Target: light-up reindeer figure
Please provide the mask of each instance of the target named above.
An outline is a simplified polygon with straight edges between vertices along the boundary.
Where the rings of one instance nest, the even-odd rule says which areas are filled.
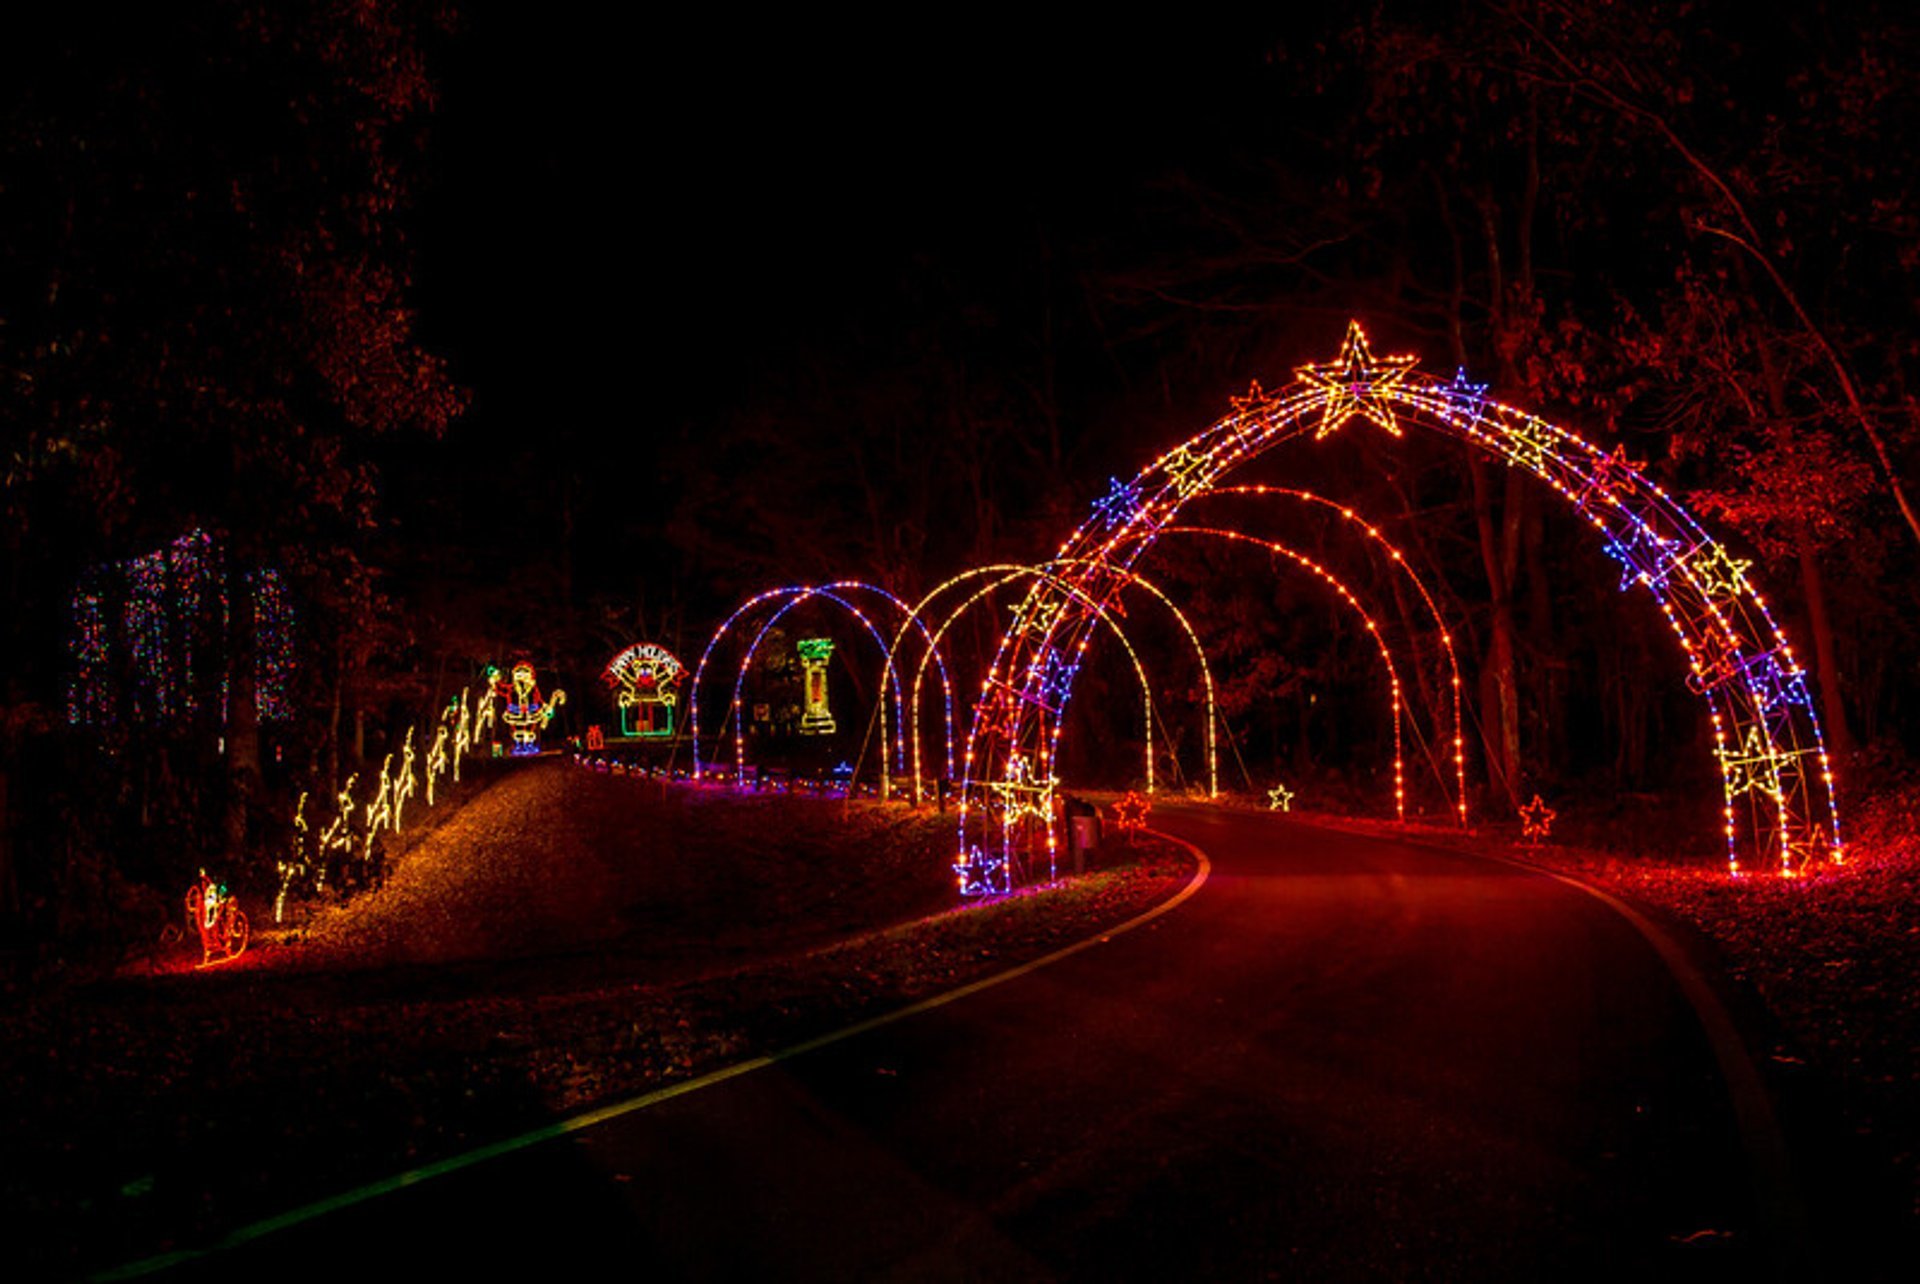
[[[414,769],[416,754],[414,747],[414,729],[410,726],[407,730],[404,741],[399,772],[393,783],[393,810],[392,823],[395,833],[401,832],[404,808],[417,790],[417,780]]]
[[[496,702],[506,684],[501,682],[498,667],[487,665],[481,685],[481,694],[479,702],[473,711],[470,743],[476,747],[489,737],[496,718]]]
[[[437,730],[435,738],[428,751],[425,770],[427,802],[429,807],[434,806],[436,780],[449,769],[449,756],[448,752],[449,730],[443,723]]]
[[[517,756],[538,754],[540,735],[550,723],[557,708],[565,702],[565,693],[557,688],[548,700],[543,701],[535,680],[535,672],[530,662],[523,660],[512,665],[510,686],[501,720],[511,730],[513,742],[511,753]]]
[[[353,791],[357,781],[357,774],[350,775],[336,799],[336,812],[334,818],[322,832],[316,848],[319,870],[316,880],[316,890],[324,890],[329,856],[334,851],[349,853],[352,849],[352,817],[356,805],[353,798]]]
[[[304,816],[304,809],[309,794],[303,790],[299,796],[293,821],[294,838],[291,851],[286,859],[277,862],[276,867],[280,881],[273,908],[275,924],[282,922],[284,906],[292,881],[309,869],[306,847],[309,825]]]

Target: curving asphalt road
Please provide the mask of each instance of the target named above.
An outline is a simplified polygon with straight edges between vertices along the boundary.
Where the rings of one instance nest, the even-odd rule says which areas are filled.
[[[1629,920],[1578,888],[1513,866],[1256,815],[1170,808],[1154,819],[1211,856],[1212,878],[1184,905],[1147,926],[1003,984],[803,1055],[280,1232],[192,1265],[193,1273],[239,1279],[256,1270],[338,1278],[416,1268],[440,1279],[595,1264],[635,1279],[1263,1279],[1336,1280],[1803,1279],[1814,1252],[1752,1170],[1748,1154],[1770,1140],[1743,1133],[1700,1018],[1667,964]]]

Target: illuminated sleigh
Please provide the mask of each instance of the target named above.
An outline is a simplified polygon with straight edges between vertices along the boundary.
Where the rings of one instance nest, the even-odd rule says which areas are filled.
[[[203,870],[199,880],[186,894],[185,903],[190,932],[197,932],[203,949],[202,967],[227,962],[243,953],[248,940],[248,922],[235,897],[221,884],[214,882]]]

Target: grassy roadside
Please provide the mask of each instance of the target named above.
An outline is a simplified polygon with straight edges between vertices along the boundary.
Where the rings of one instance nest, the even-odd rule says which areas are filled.
[[[51,996],[0,1016],[0,1077],[11,1101],[41,1105],[0,1125],[0,1198],[27,1276],[97,1267],[216,1237],[228,1227],[424,1162],[804,1040],[1004,969],[1121,922],[1171,895],[1192,876],[1191,857],[1154,839],[1116,850],[1088,878],[982,905],[951,909],[950,876],[927,858],[951,844],[947,820],[898,808],[791,799],[732,806],[692,792],[673,798],[571,770],[485,791],[478,805],[442,826],[347,925],[316,920],[306,945],[263,951],[245,968],[131,978]],[[624,837],[588,854],[579,845],[613,818]],[[826,852],[841,860],[832,878],[807,863]],[[555,880],[573,890],[528,904]]]

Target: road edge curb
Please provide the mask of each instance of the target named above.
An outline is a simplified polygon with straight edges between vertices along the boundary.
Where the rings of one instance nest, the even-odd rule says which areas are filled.
[[[88,1274],[89,1281],[116,1281],[153,1275],[227,1252],[279,1232],[517,1151],[584,1131],[610,1121],[832,1045],[1011,981],[1126,934],[1171,912],[1197,893],[1211,876],[1212,862],[1196,844],[1151,828],[1145,832],[1185,849],[1198,864],[1193,876],[1171,897],[1116,925],[1011,968],[769,1053],[746,1059],[696,1077],[571,1116],[533,1130],[424,1165],[237,1227],[210,1244],[178,1249]]]

